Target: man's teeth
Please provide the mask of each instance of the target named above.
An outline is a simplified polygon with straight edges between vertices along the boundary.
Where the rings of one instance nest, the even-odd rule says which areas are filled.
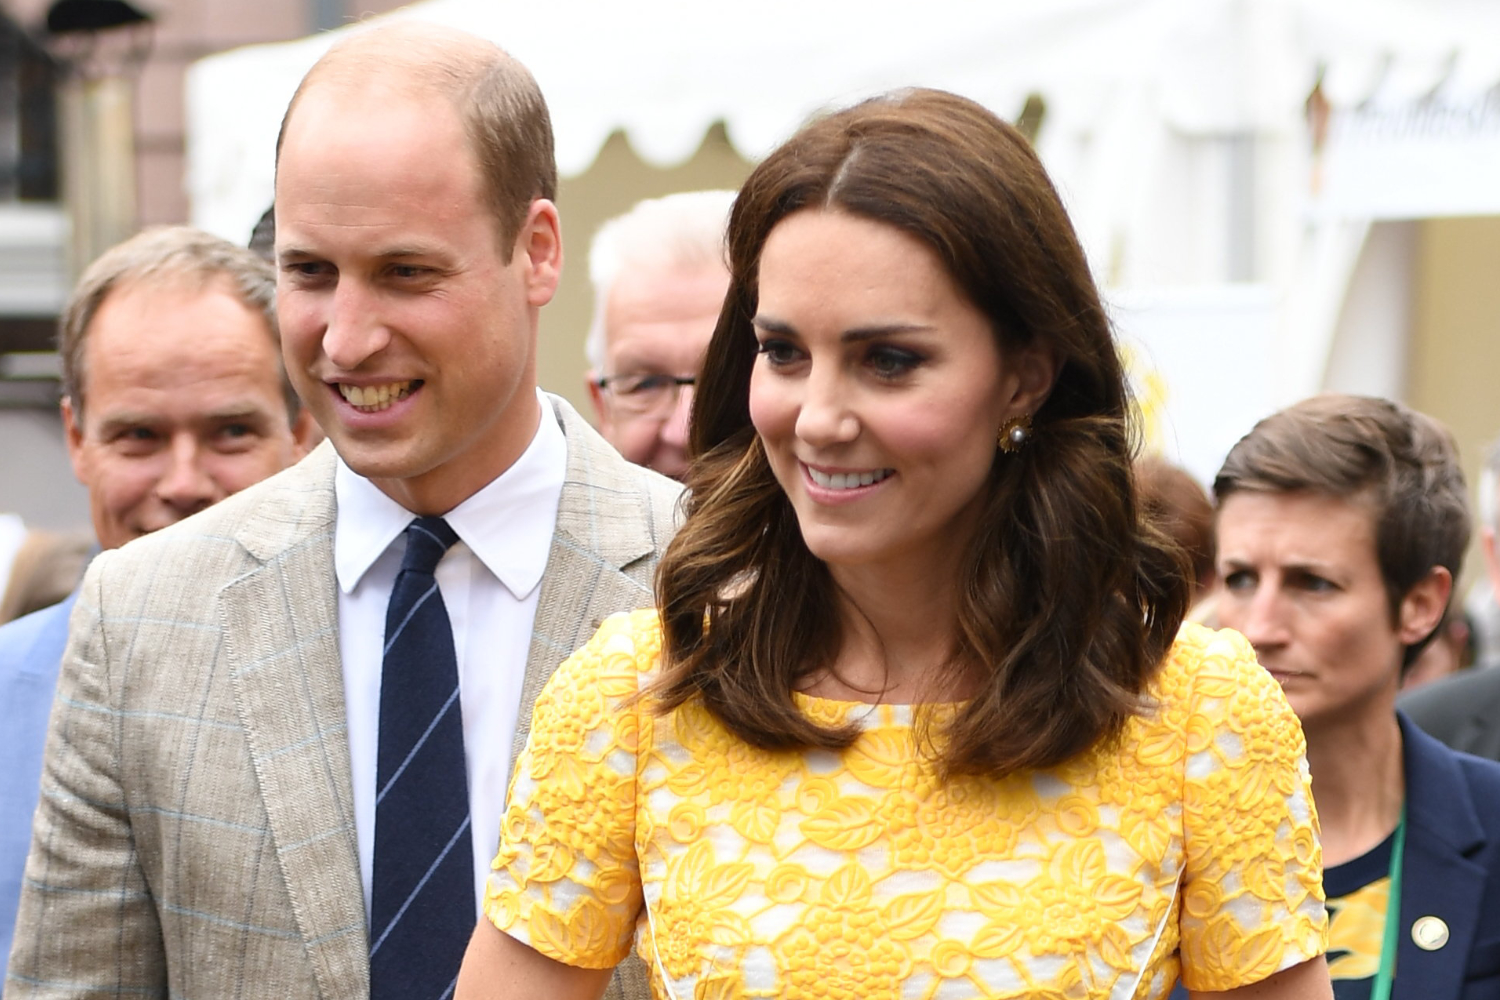
[[[393,403],[407,397],[419,381],[414,380],[362,387],[338,382],[338,389],[345,400],[355,407],[366,412],[378,412],[387,408]]]
[[[864,472],[828,474],[807,466],[809,475],[819,487],[834,489],[850,489],[871,485],[888,477],[894,472],[890,469],[881,469]]]

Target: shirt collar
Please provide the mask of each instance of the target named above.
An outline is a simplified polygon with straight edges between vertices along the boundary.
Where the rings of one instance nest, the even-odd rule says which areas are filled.
[[[566,473],[567,443],[549,399],[538,390],[543,415],[535,435],[523,454],[503,473],[443,516],[476,557],[518,600],[524,600],[539,583],[546,565],[556,524],[558,502]],[[340,456],[335,473],[336,520],[334,546],[335,573],[341,592],[349,595],[376,561],[416,517],[369,481],[349,468]]]

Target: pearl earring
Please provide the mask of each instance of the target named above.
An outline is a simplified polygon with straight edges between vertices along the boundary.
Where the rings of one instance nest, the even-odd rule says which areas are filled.
[[[1015,453],[1025,446],[1031,435],[1031,420],[1029,414],[1022,414],[1009,419],[1002,424],[997,439],[997,446],[1003,453]]]

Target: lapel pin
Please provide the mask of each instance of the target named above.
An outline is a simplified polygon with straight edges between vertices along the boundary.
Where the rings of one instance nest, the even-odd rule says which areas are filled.
[[[1414,922],[1411,929],[1412,940],[1420,948],[1427,951],[1435,951],[1442,948],[1448,942],[1450,935],[1448,925],[1439,917],[1430,915],[1421,917]]]

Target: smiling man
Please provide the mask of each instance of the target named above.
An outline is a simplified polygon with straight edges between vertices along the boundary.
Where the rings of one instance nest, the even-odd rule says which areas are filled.
[[[450,29],[408,25],[366,32],[329,51],[295,94],[279,139],[276,208],[279,314],[288,376],[332,442],[289,471],[187,525],[96,561],[85,581],[63,674],[6,997],[140,994],[432,998],[450,995],[496,845],[511,760],[528,732],[532,701],[554,666],[610,613],[647,604],[656,561],[672,531],[677,485],[625,461],[564,402],[536,388],[537,311],[553,297],[562,263],[550,122],[531,74],[493,45]],[[642,988],[629,969],[616,991]]]
[[[1304,728],[1314,797],[1320,821],[1329,920],[1328,961],[1337,1000],[1387,995],[1394,1000],[1471,1000],[1492,995],[1500,949],[1500,765],[1453,752],[1419,730],[1394,709],[1399,680],[1439,625],[1469,534],[1464,483],[1450,434],[1434,420],[1384,399],[1330,394],[1306,400],[1263,420],[1231,450],[1216,479],[1220,623],[1245,633],[1263,666],[1278,680]]]
[[[63,311],[58,344],[63,366],[62,417],[75,474],[88,491],[94,533],[101,548],[112,549],[190,516],[288,466],[303,455],[312,424],[283,376],[277,344],[273,270],[248,251],[190,228],[151,229],[107,251],[85,271]],[[0,954],[8,954],[37,795],[48,715],[76,594],[0,628],[0,834]]]

